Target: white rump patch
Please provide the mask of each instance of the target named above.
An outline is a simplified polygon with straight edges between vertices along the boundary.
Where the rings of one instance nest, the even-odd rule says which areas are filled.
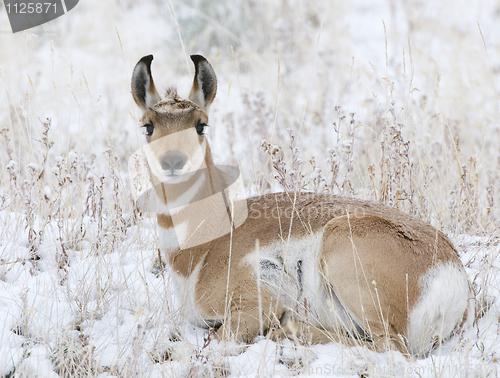
[[[430,351],[436,339],[441,340],[446,339],[461,324],[465,312],[469,312],[466,325],[473,323],[474,303],[467,276],[463,268],[453,263],[444,263],[430,269],[419,281],[421,292],[421,297],[410,311],[408,326],[408,349],[413,354],[424,354]]]

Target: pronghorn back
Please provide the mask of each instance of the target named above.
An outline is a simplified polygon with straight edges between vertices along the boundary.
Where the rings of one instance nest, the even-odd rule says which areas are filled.
[[[142,58],[135,67],[132,79],[132,95],[143,112],[142,123],[146,133],[147,159],[155,196],[160,248],[170,267],[182,305],[191,322],[203,326],[218,327],[217,338],[226,339],[233,337],[240,341],[251,341],[261,332],[271,336],[309,338],[311,342],[343,341],[350,345],[362,342],[378,350],[393,348],[415,355],[425,354],[441,341],[471,322],[474,314],[473,291],[459,257],[448,237],[428,224],[380,203],[326,194],[302,193],[275,193],[236,201],[225,190],[235,182],[234,174],[214,165],[204,131],[208,124],[208,109],[215,97],[217,85],[215,73],[206,59],[198,55],[192,57],[196,70],[189,99],[180,99],[175,89],[169,89],[163,99],[157,92],[151,72],[152,55]],[[244,208],[245,217],[236,222],[235,209]]]

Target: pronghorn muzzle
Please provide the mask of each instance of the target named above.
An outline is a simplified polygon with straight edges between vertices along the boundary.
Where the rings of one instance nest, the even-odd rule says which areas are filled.
[[[166,171],[170,171],[170,175],[175,175],[177,170],[178,171],[182,170],[187,161],[187,157],[184,153],[177,151],[167,151],[160,159],[160,163],[162,168]]]

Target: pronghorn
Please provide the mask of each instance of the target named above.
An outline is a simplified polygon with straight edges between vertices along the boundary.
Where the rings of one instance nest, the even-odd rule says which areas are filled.
[[[224,197],[223,210],[203,206],[202,200],[225,189],[233,178],[214,166],[210,149],[204,131],[208,124],[208,109],[216,96],[217,80],[211,64],[201,55],[191,55],[195,68],[194,82],[188,99],[179,98],[176,89],[169,88],[164,98],[157,93],[151,72],[153,55],[142,57],[134,68],[131,85],[133,98],[143,112],[141,121],[145,131],[146,146],[150,146],[148,158],[149,171],[156,184],[154,188],[160,248],[163,257],[170,265],[177,292],[192,324],[218,329],[214,335],[218,340],[232,338],[247,343],[263,332],[276,336],[302,337],[313,343],[325,343],[334,340],[357,346],[361,342],[377,350],[395,349],[411,355],[425,355],[442,340],[472,323],[475,311],[473,290],[457,253],[449,239],[441,232],[416,218],[379,203],[327,194],[299,193],[278,193],[249,198],[244,202],[246,219],[240,224],[232,223],[229,230],[198,242],[190,243],[202,224],[209,225],[209,234],[215,231],[224,217],[233,217],[228,199]],[[205,214],[222,213],[206,221]]]

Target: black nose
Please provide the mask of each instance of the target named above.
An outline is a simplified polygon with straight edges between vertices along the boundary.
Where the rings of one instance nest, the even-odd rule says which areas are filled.
[[[174,172],[174,170],[179,170],[183,168],[186,163],[187,159],[186,155],[180,152],[176,151],[169,151],[162,156],[160,162],[163,170],[171,171],[172,175]]]

